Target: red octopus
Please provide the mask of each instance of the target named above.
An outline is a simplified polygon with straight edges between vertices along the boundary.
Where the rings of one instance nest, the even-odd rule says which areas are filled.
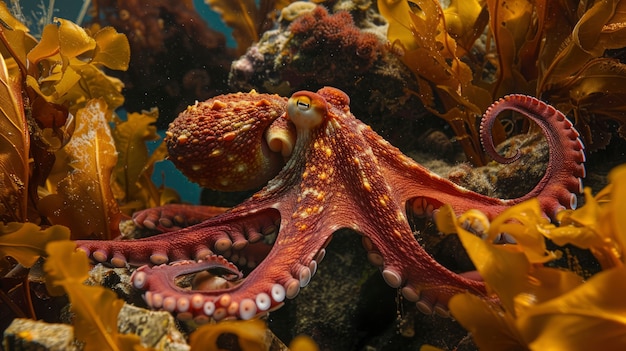
[[[489,197],[465,189],[432,173],[403,154],[350,113],[348,95],[336,88],[326,87],[316,92],[298,91],[287,101],[274,95],[251,93],[220,96],[190,107],[171,126],[167,138],[172,160],[185,165],[183,169],[192,174],[204,165],[200,177],[215,179],[218,185],[236,184],[250,186],[271,177],[263,169],[273,169],[281,160],[266,162],[266,155],[278,151],[288,158],[282,170],[251,198],[223,214],[182,230],[133,241],[78,241],[77,245],[95,261],[120,266],[129,264],[144,265],[134,272],[131,283],[144,291],[148,306],[172,311],[181,319],[194,319],[199,322],[230,317],[247,319],[280,306],[286,298],[294,298],[315,273],[333,233],[343,227],[361,233],[370,261],[379,267],[386,282],[412,301],[425,313],[447,314],[447,302],[454,294],[465,291],[486,294],[484,285],[471,274],[457,274],[440,265],[419,245],[407,221],[407,207],[419,215],[429,215],[442,204],[449,203],[458,213],[477,208],[491,218],[512,205],[533,197],[538,198],[546,215],[552,216],[563,207],[574,207],[585,171],[583,146],[571,124],[560,111],[532,97],[512,95],[499,100],[484,114],[481,129],[487,152],[500,162],[512,161],[496,154],[489,132],[495,119],[502,110],[515,110],[525,115],[541,127],[550,145],[550,160],[543,178],[526,196],[508,200]],[[160,219],[171,223],[181,208],[164,208],[139,213],[134,220],[140,225],[157,226]],[[222,278],[208,278],[191,290],[178,287],[176,277],[206,270]],[[260,181],[245,175],[246,167],[255,174],[265,174]],[[214,159],[231,163],[222,169]],[[189,218],[200,218],[195,211]]]

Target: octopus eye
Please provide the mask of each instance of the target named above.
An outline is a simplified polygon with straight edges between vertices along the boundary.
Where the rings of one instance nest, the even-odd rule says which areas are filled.
[[[302,101],[303,100],[298,99],[296,103],[298,108],[301,110],[308,110],[310,107],[310,103]]]
[[[287,117],[295,124],[297,129],[310,129],[316,127],[321,124],[327,112],[326,102],[324,98],[312,92],[303,91],[295,93],[289,100],[287,107]]]

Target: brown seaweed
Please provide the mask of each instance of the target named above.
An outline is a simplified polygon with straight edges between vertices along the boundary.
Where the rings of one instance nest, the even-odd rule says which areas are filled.
[[[294,0],[261,0],[257,7],[257,1],[251,0],[204,0],[214,11],[219,13],[226,24],[233,29],[233,36],[237,44],[237,54],[242,55],[252,43],[258,41],[262,33],[271,28],[277,12],[291,3]]]
[[[403,62],[412,69],[421,89],[416,93],[433,112],[450,123],[468,158],[477,165],[485,161],[475,129],[476,120],[489,102],[507,94],[522,93],[541,97],[573,118],[577,129],[581,132],[588,152],[607,146],[614,131],[611,123],[617,123],[619,136],[626,137],[626,115],[623,107],[626,101],[622,82],[626,76],[626,66],[623,62],[606,56],[607,50],[626,47],[626,4],[619,1],[549,1],[453,0],[445,11],[436,0],[379,0],[378,5],[381,13],[390,23],[388,38],[401,54]],[[496,140],[501,140],[504,135],[502,130],[496,130]],[[529,127],[516,128],[522,131]]]
[[[101,286],[88,286],[83,283],[89,276],[90,265],[85,253],[80,251],[75,251],[75,244],[71,241],[66,241],[51,242],[47,247],[48,257],[44,265],[46,273],[46,283],[49,291],[58,294],[67,294],[71,303],[71,310],[74,316],[73,321],[76,337],[83,342],[85,351],[96,350],[108,350],[115,351],[148,350],[141,345],[139,336],[132,334],[119,334],[117,326],[118,315],[125,301],[118,298],[114,292]]]
[[[455,295],[449,302],[451,314],[468,330],[479,347],[486,350],[513,349],[543,350],[547,349],[588,350],[599,344],[608,350],[622,350],[626,342],[623,295],[626,290],[626,268],[625,264],[626,223],[623,214],[626,197],[626,166],[621,165],[609,173],[611,183],[594,197],[589,188],[585,189],[585,205],[578,210],[564,210],[558,214],[559,225],[553,224],[543,217],[538,200],[533,199],[510,208],[490,222],[476,210],[468,211],[457,218],[447,205],[437,215],[437,225],[445,232],[456,232],[491,293],[498,298],[483,298],[467,293]],[[571,244],[591,251],[604,269],[586,280],[574,271],[544,265],[560,256],[560,252],[546,249],[546,237],[558,245]],[[495,245],[493,239],[502,232],[514,238],[518,245]],[[485,229],[480,236],[468,231],[468,227]]]

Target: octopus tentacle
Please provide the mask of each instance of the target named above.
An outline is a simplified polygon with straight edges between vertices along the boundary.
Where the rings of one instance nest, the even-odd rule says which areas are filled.
[[[581,178],[585,178],[585,169],[583,164],[585,160],[584,147],[578,133],[573,127],[572,123],[562,113],[551,106],[535,98],[519,94],[505,96],[491,106],[485,113],[480,126],[481,140],[486,152],[495,160],[500,163],[511,163],[520,157],[519,151],[513,156],[509,158],[503,157],[496,152],[490,133],[491,129],[498,114],[504,110],[511,110],[521,113],[539,125],[547,140],[549,146],[550,158],[544,175],[535,188],[521,199],[536,197],[540,200],[543,210],[552,218],[563,207],[576,208],[576,196],[573,194],[582,192],[582,183]]]
[[[167,204],[167,205],[151,208],[133,213],[132,219],[137,227],[162,232],[172,231],[200,223],[203,221],[225,212],[228,208],[211,206],[198,206],[182,204]]]
[[[500,111],[516,108],[532,118],[541,125],[551,151],[546,173],[540,182],[524,196],[512,199],[501,199],[487,196],[465,189],[450,181],[432,173],[406,156],[371,130],[362,131],[382,167],[390,170],[386,175],[389,183],[396,184],[394,188],[397,197],[407,202],[415,215],[430,215],[444,203],[450,204],[458,214],[473,209],[483,211],[490,219],[511,206],[534,197],[539,198],[544,213],[552,219],[561,208],[570,208],[576,206],[576,194],[580,193],[582,182],[581,178],[585,176],[583,146],[571,124],[560,112],[534,98],[521,96],[513,96],[499,101],[485,114],[482,131],[489,154],[496,153],[492,141],[487,139],[489,128]],[[504,158],[500,161],[509,161]]]
[[[155,267],[143,266],[136,271],[131,279],[135,287],[146,291],[146,300],[152,308],[163,308],[177,314],[177,318],[186,319],[192,318],[197,322],[206,322],[208,317],[218,320],[228,317],[234,317],[242,319],[249,319],[260,313],[265,313],[281,306],[286,298],[294,298],[299,292],[301,288],[306,286],[316,271],[318,262],[324,255],[320,255],[298,262],[292,262],[279,259],[277,251],[272,251],[265,260],[240,282],[233,282],[232,286],[210,289],[183,289],[174,283],[177,276],[205,270],[207,266],[212,266],[211,262],[202,262],[184,261],[184,264],[153,266]],[[306,257],[309,251],[318,252],[325,241],[317,239],[314,245],[292,245],[281,243],[282,248],[290,247],[292,251],[297,252]],[[166,299],[170,303],[165,306]],[[235,273],[234,269],[228,273]]]
[[[227,213],[194,226],[170,233],[159,234],[151,237],[134,240],[100,241],[82,240],[77,241],[77,248],[87,253],[88,257],[97,262],[110,264],[116,267],[148,265],[157,265],[179,260],[202,259],[208,255],[214,253],[224,254],[231,250],[236,250],[245,247],[251,241],[258,242],[260,237],[271,236],[279,221],[278,212],[268,208],[268,209],[236,214]]]
[[[145,299],[149,306],[153,308],[162,308],[168,311],[177,313],[179,319],[187,320],[199,315],[203,316],[196,321],[205,323],[212,314],[207,312],[233,309],[224,302],[232,301],[227,294],[222,294],[214,300],[208,300],[198,292],[184,290],[176,285],[174,281],[181,276],[207,270],[213,270],[220,269],[230,276],[229,281],[242,278],[242,274],[237,267],[222,257],[215,255],[210,255],[199,261],[186,260],[177,262],[170,265],[163,265],[151,267],[143,266],[136,270],[131,277],[134,288],[146,290]],[[242,302],[239,311],[245,317],[250,312],[256,311],[256,304],[252,307],[246,302]],[[258,296],[261,307],[268,307],[269,297]],[[219,316],[224,313],[219,312],[215,315]]]

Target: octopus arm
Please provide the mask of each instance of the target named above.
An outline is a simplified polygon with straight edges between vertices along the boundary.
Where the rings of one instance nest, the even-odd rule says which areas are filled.
[[[247,276],[239,281],[227,282],[220,287],[184,289],[176,285],[176,278],[183,275],[202,272],[208,267],[218,267],[233,275],[237,273],[236,268],[229,268],[230,263],[225,260],[215,265],[214,259],[201,260],[197,262],[189,261],[182,261],[167,265],[150,267],[146,266],[141,267],[134,273],[132,280],[135,287],[146,291],[145,295],[147,303],[154,308],[162,308],[177,314],[178,318],[187,319],[192,318],[198,322],[202,322],[211,318],[218,320],[228,317],[234,317],[247,320],[258,314],[280,307],[286,298],[294,298],[299,292],[301,288],[306,286],[317,269],[317,265],[324,255],[324,249],[334,229],[317,219],[310,218],[306,223],[319,229],[310,231],[305,228],[303,222],[298,220],[284,221],[271,250],[262,254],[255,253],[256,244],[247,245],[240,250],[231,250],[228,257],[231,261],[235,256],[247,259],[251,270]],[[260,262],[250,262],[257,258]]]
[[[578,133],[565,115],[553,107],[533,97],[522,95],[510,95],[502,98],[493,104],[486,112],[483,117],[480,129],[482,141],[486,151],[494,160],[503,163],[514,161],[518,156],[508,159],[498,155],[494,148],[493,141],[490,135],[490,131],[498,114],[505,110],[517,111],[537,124],[541,129],[548,143],[550,155],[546,171],[539,183],[526,195],[511,201],[517,203],[534,197],[538,198],[545,213],[553,218],[555,214],[563,208],[576,208],[576,194],[582,193],[582,180],[585,176],[584,164],[585,160],[584,147]]]
[[[270,208],[262,208],[253,210],[234,212],[228,212],[193,226],[178,231],[135,240],[118,240],[110,241],[80,240],[76,241],[78,249],[85,251],[94,262],[109,263],[116,267],[123,267],[127,265],[158,265],[180,260],[201,259],[213,253],[224,253],[230,250],[243,248],[250,242],[258,242],[276,230],[280,220],[279,212]]]
[[[535,197],[539,199],[544,213],[552,219],[562,208],[576,208],[576,195],[582,191],[582,183],[581,178],[585,176],[583,145],[571,123],[562,113],[550,106],[534,98],[522,95],[512,95],[501,99],[493,104],[483,117],[481,128],[482,139],[487,153],[495,160],[502,163],[509,163],[517,160],[518,156],[508,159],[498,155],[493,144],[489,131],[499,113],[505,110],[513,110],[519,112],[539,125],[549,145],[550,154],[546,172],[537,185],[524,196],[512,199],[502,199],[491,197],[471,191],[435,174],[418,164],[385,141],[372,131],[368,138],[378,159],[386,160],[389,171],[385,176],[394,184],[398,184],[395,188],[398,197],[408,201],[416,213],[427,215],[444,203],[450,204],[458,214],[471,209],[481,210],[491,218],[513,205]]]
[[[167,204],[165,205],[151,208],[135,212],[132,217],[135,226],[139,228],[145,228],[151,230],[157,230],[160,232],[164,232],[176,230],[193,225],[226,212],[228,208],[223,207],[180,204]]]

